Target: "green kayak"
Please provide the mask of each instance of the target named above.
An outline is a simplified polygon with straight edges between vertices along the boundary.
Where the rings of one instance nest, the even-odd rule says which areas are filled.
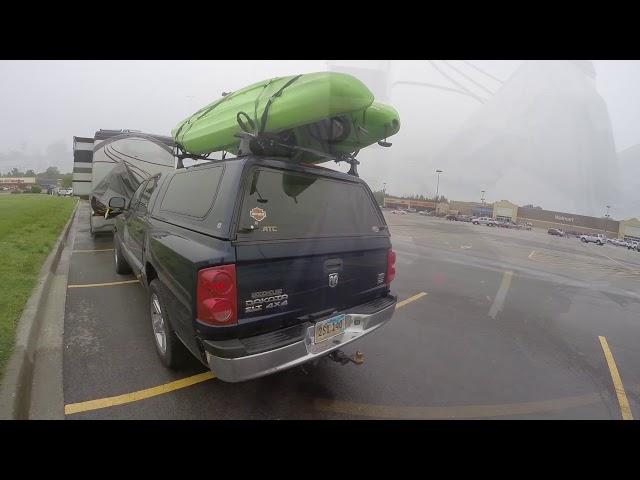
[[[188,153],[199,155],[223,150],[238,154],[240,143],[239,135],[247,134],[253,138],[270,137],[280,144],[298,148],[287,148],[287,155],[298,161],[315,162],[327,161],[326,155],[349,154],[399,132],[399,117],[394,108],[375,102],[373,95],[361,81],[350,75],[333,72],[319,72],[262,81],[232,93],[206,106],[178,124],[172,131],[173,139]]]

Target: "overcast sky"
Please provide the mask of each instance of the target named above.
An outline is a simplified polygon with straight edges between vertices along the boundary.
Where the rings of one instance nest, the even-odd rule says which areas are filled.
[[[269,77],[326,70],[327,61],[259,61],[0,61],[0,155],[4,154],[0,171],[6,171],[11,166],[7,152],[44,153],[55,143],[63,142],[70,151],[73,136],[93,136],[95,130],[127,128],[168,135],[175,124],[201,107],[219,97],[222,91],[231,91]],[[620,151],[640,142],[640,61],[594,61],[597,89],[606,102],[612,123],[616,150]],[[421,125],[432,144],[451,137],[463,118],[469,115],[470,102],[438,103],[432,91],[397,87],[391,99],[401,113],[403,129],[416,136],[416,125]],[[442,81],[428,61],[391,61],[395,80],[414,81]],[[473,64],[498,78],[505,80],[519,67],[520,61],[474,61]],[[404,148],[416,149],[406,141],[395,145],[394,158],[402,157]],[[71,171],[73,162],[70,157],[61,170]],[[373,172],[369,172],[375,183],[381,181]],[[358,66],[357,61],[346,62]]]

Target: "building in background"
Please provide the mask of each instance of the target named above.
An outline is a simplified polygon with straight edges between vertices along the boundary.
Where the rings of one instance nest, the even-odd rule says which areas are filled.
[[[92,165],[94,142],[94,138],[79,137],[73,136],[73,157],[74,162],[72,178],[72,186],[74,195],[87,198],[91,190],[93,163]]]
[[[0,177],[0,187],[4,189],[15,190],[29,190],[33,186],[37,185],[36,177]]]
[[[636,241],[640,242],[640,220],[637,218],[631,218],[631,219],[620,221],[619,236],[628,241]]]

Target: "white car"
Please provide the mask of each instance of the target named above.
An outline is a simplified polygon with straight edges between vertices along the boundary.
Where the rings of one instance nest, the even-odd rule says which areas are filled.
[[[631,250],[635,250],[638,251],[639,242],[635,241],[630,241],[632,242],[627,242],[627,248]]]
[[[406,211],[402,210],[392,210],[391,213],[394,214],[406,215],[407,213]]]
[[[494,220],[490,217],[477,217],[472,220],[472,223],[476,225],[480,225],[480,224],[484,225],[488,225],[493,224]]]
[[[595,243],[599,245],[604,245],[607,241],[607,237],[603,234],[601,234],[593,235],[584,234],[579,236],[581,242],[586,243]]]

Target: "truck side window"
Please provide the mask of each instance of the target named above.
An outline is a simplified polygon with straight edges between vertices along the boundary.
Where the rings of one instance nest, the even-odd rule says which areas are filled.
[[[144,189],[147,182],[146,180],[139,185],[131,199],[129,206],[130,211],[131,210],[135,210],[137,207],[141,194]]]
[[[143,192],[140,197],[140,202],[136,208],[136,212],[140,215],[146,215],[148,211],[148,206],[150,198],[157,185],[158,181],[158,177],[153,177],[148,181],[146,186],[143,188]]]

